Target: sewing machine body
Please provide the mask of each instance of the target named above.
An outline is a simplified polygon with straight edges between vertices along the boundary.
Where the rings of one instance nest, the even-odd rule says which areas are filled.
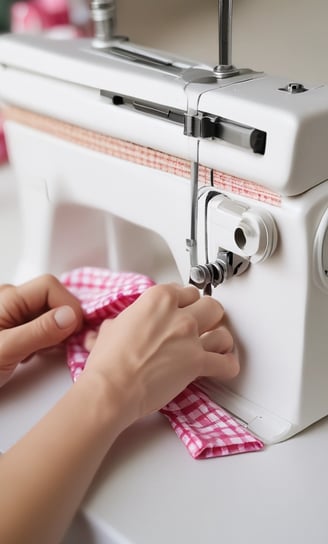
[[[129,53],[93,50],[90,40],[54,41],[42,37],[6,36],[0,39],[0,94],[5,103],[14,109],[14,115],[9,114],[6,126],[10,157],[18,178],[23,224],[23,251],[17,281],[46,272],[59,273],[74,266],[93,265],[95,240],[102,240],[103,264],[117,270],[136,270],[160,279],[189,281],[190,257],[186,247],[190,226],[190,179],[185,173],[186,165],[200,163],[205,172],[200,184],[216,194],[203,211],[204,196],[199,195],[198,258],[214,261],[219,247],[231,251],[251,262],[246,272],[223,283],[213,293],[224,305],[235,333],[242,366],[241,375],[226,387],[204,379],[202,384],[212,397],[242,420],[266,442],[275,442],[288,437],[328,414],[328,377],[326,330],[328,319],[328,247],[327,228],[328,188],[328,154],[325,148],[328,129],[328,88],[324,86],[305,86],[307,90],[295,94],[287,90],[289,80],[246,71],[226,80],[214,79],[210,67],[144,50],[124,42],[113,42],[113,47]],[[181,120],[197,118],[198,112],[222,120],[226,138],[191,135]],[[256,247],[245,254],[248,243],[240,226],[246,216],[258,220],[269,240],[263,250],[259,234]],[[164,272],[158,249],[164,239],[167,255],[173,255],[175,272]],[[258,153],[250,147],[249,127],[265,135]],[[116,139],[103,145],[96,135]],[[131,142],[136,145],[124,152],[124,142]],[[119,138],[123,147],[118,153],[114,150]],[[142,159],[142,151],[151,154],[151,160]],[[127,57],[137,50],[137,61]],[[63,222],[62,210],[67,212],[68,222]],[[168,110],[173,113],[173,119],[164,118]],[[218,175],[217,183],[213,170],[228,177]]]

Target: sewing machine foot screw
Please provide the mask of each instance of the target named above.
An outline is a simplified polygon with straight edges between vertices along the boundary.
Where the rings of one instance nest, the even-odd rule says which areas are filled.
[[[190,282],[194,285],[201,289],[206,288],[207,285],[218,285],[223,282],[224,278],[224,272],[222,268],[219,263],[210,263],[205,265],[198,265],[191,268],[190,275]]]
[[[190,283],[191,283],[200,289],[205,289],[209,285],[216,287],[233,276],[241,274],[246,271],[249,265],[249,261],[229,251],[219,250],[217,260],[212,263],[208,263],[204,265],[200,265],[192,266],[190,272]]]

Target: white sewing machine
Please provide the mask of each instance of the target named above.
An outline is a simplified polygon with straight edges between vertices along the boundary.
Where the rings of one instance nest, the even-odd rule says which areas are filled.
[[[73,266],[97,264],[94,249],[101,242],[104,264],[112,269],[141,271],[157,277],[162,264],[159,245],[172,255],[182,282],[191,281],[223,302],[235,332],[242,365],[241,375],[226,387],[204,380],[203,387],[222,405],[247,424],[249,428],[268,443],[283,440],[328,414],[327,324],[328,320],[328,151],[328,86],[299,83],[233,67],[230,60],[231,2],[219,0],[219,65],[213,68],[137,46],[122,38],[113,38],[114,3],[110,0],[92,1],[96,38],[60,42],[43,36],[6,35],[0,39],[0,95],[6,106],[6,131],[11,161],[17,174],[22,211],[24,247],[16,281],[47,272],[58,273]]]

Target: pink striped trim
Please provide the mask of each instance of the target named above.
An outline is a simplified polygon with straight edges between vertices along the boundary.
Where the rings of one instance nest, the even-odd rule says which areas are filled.
[[[187,160],[153,149],[87,129],[24,109],[7,105],[4,111],[5,119],[22,124],[56,137],[95,151],[150,168],[162,171],[180,177],[189,179],[191,174],[191,162]],[[244,179],[214,170],[213,175],[214,186],[221,190],[235,193],[259,201],[276,206],[281,206],[281,195],[271,191],[260,185]],[[199,185],[211,185],[211,169],[201,164],[199,171]]]

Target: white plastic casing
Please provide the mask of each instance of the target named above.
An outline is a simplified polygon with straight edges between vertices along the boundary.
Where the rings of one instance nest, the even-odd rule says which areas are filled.
[[[209,262],[214,261],[219,247],[234,253],[248,259],[253,263],[258,263],[267,259],[274,252],[277,242],[277,229],[270,213],[267,211],[258,207],[249,206],[244,202],[239,201],[235,198],[230,198],[218,192],[218,196],[215,196],[209,201],[206,216],[207,220],[208,257]]]

